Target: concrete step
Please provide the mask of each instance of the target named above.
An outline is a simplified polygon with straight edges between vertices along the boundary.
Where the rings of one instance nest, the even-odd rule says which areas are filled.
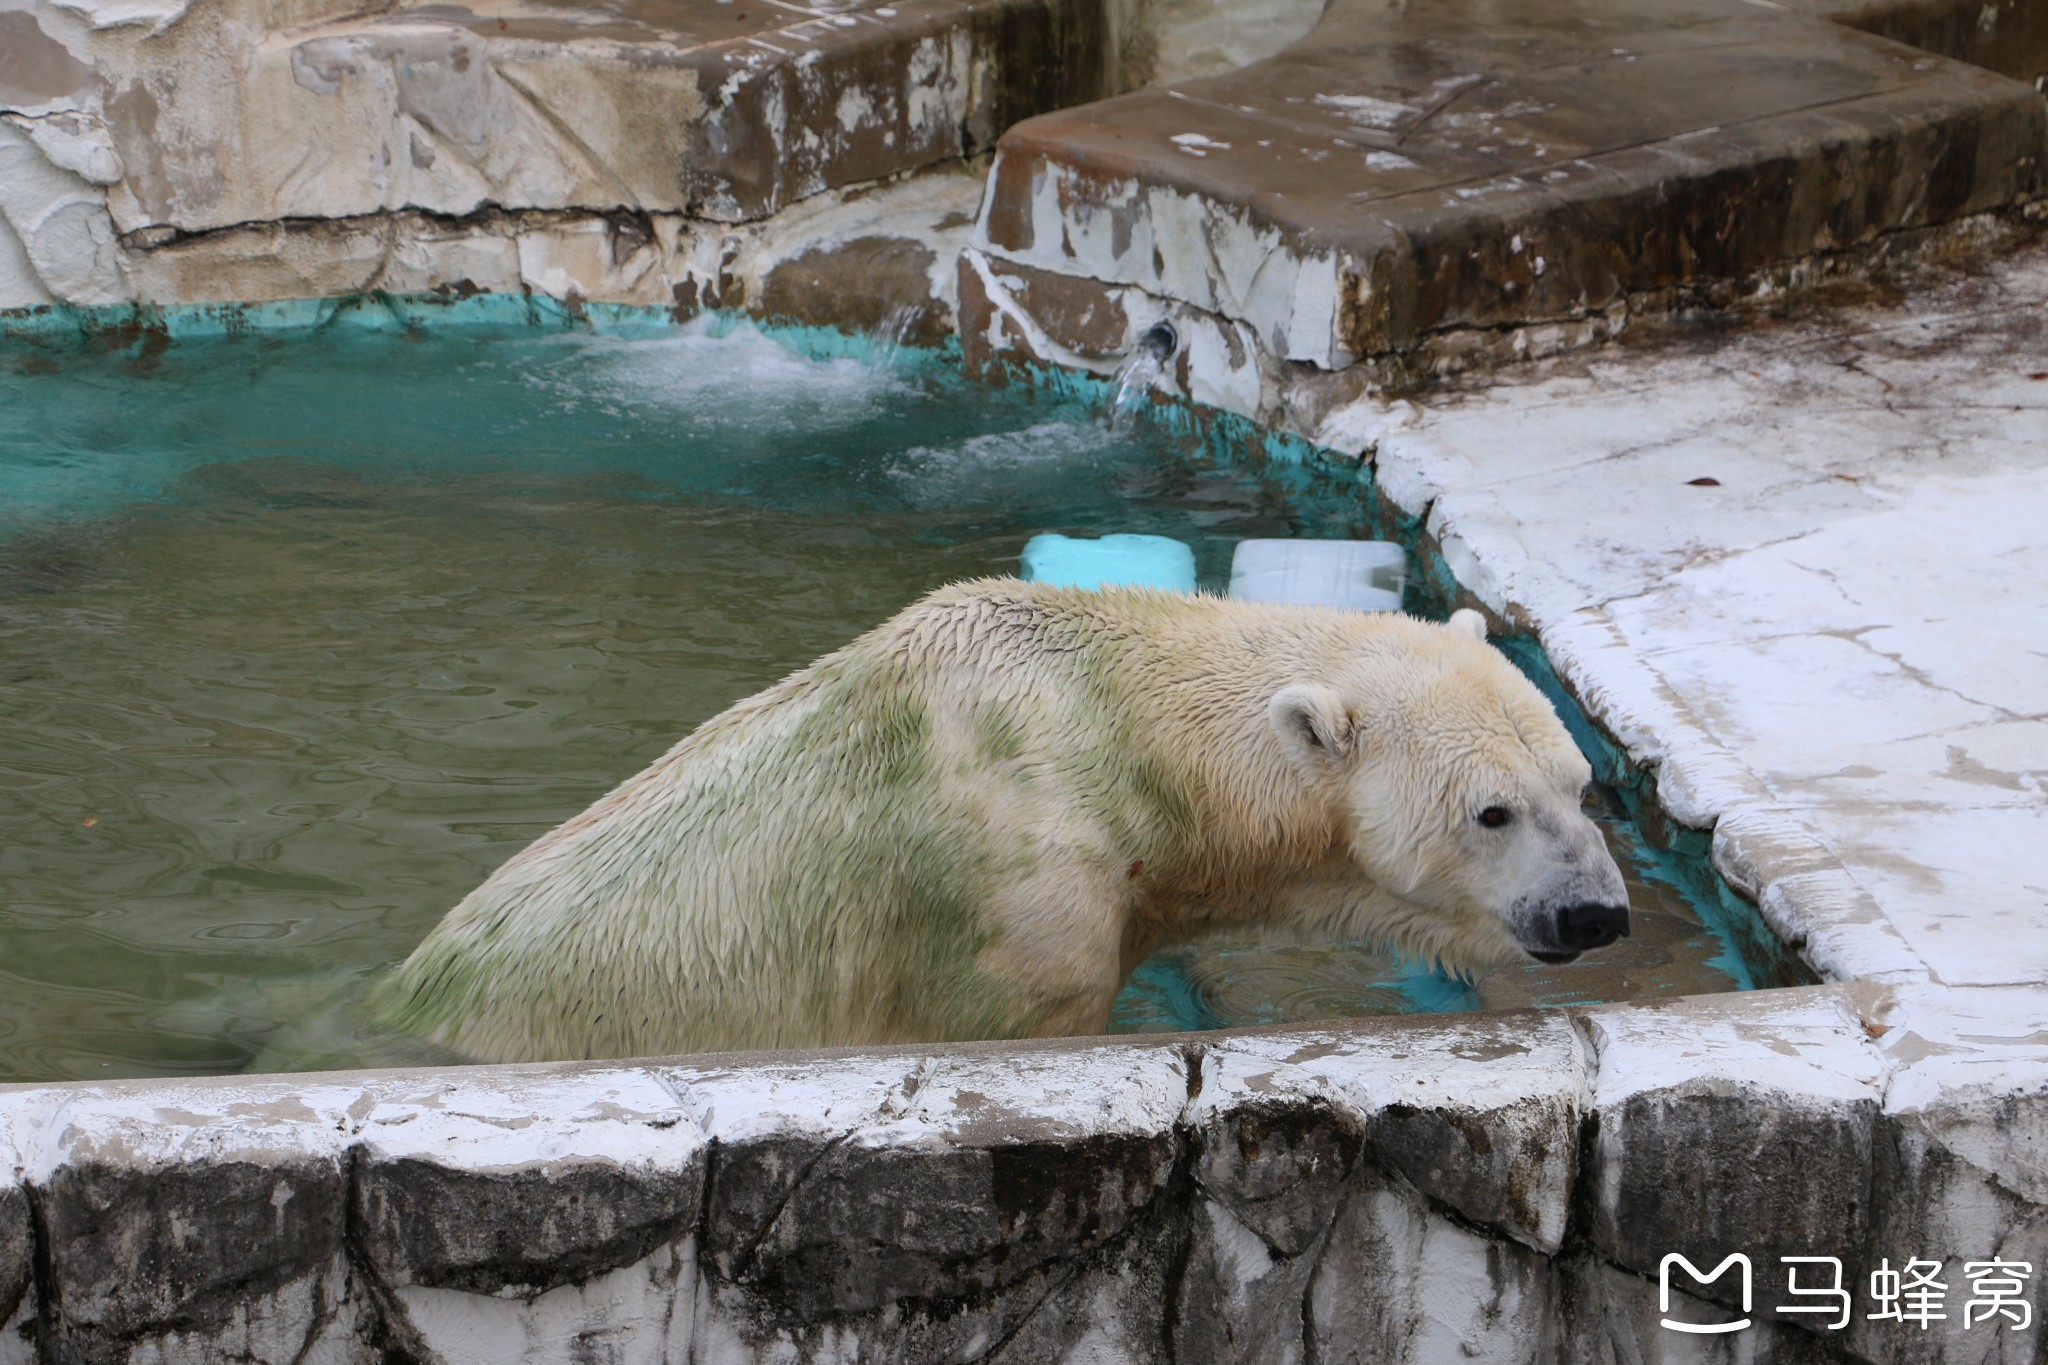
[[[1090,366],[1123,349],[1137,324],[1170,314],[1217,334],[1182,364],[1187,387],[1241,409],[1260,385],[1246,370],[1294,362],[1337,371],[1367,360],[1397,375],[1463,362],[1460,357],[1548,348],[1607,337],[1637,311],[1793,280],[1818,260],[1877,248],[1893,237],[2030,202],[2043,192],[2044,102],[2018,81],[1808,16],[1733,0],[1452,0],[1413,9],[1372,0],[1335,0],[1318,29],[1288,51],[1233,73],[1032,118],[1005,134],[962,280],[962,339],[976,364],[1004,355]]]

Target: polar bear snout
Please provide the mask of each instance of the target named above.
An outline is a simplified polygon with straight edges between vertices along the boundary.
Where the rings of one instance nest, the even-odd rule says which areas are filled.
[[[1552,839],[1538,842],[1537,853],[1548,861],[1551,872],[1517,900],[1507,919],[1516,944],[1533,959],[1552,964],[1574,961],[1583,953],[1607,947],[1630,933],[1630,906],[1626,882],[1593,823],[1574,811],[1554,821]]]
[[[1576,953],[1604,947],[1629,933],[1629,911],[1626,905],[1583,903],[1564,907],[1557,912],[1558,940],[1563,947]]]
[[[1516,937],[1525,953],[1546,964],[1561,964],[1576,960],[1582,953],[1607,946],[1629,934],[1629,908],[1625,902],[1578,901],[1547,912],[1540,910],[1519,918]]]

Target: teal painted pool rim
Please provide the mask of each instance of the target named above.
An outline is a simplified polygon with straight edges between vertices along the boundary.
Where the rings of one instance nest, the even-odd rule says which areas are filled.
[[[308,333],[336,327],[392,334],[458,328],[485,331],[557,331],[633,339],[662,336],[690,323],[704,323],[717,336],[748,326],[791,345],[811,359],[871,359],[894,349],[866,334],[848,333],[833,328],[763,323],[735,310],[710,310],[684,315],[672,308],[559,300],[535,294],[399,294],[371,293],[329,298],[256,303],[79,306],[56,304],[0,311],[0,344],[145,346],[155,342]],[[957,343],[946,347],[901,353],[937,361],[958,357]]]
[[[835,328],[764,322],[737,311],[709,310],[686,317],[669,308],[559,300],[533,294],[375,294],[280,302],[82,307],[61,304],[0,311],[0,345],[151,347],[181,340],[311,333],[338,327],[388,333],[459,329],[489,334],[554,331],[635,338],[657,337],[694,323],[718,337],[749,327],[814,360],[888,360],[913,372],[958,366],[961,351],[955,339],[938,348],[901,347]],[[1765,923],[1757,907],[1727,883],[1710,861],[1711,832],[1671,822],[1657,800],[1655,778],[1592,721],[1532,635],[1494,635],[1493,640],[1549,698],[1594,767],[1595,779],[1617,795],[1628,816],[1645,874],[1680,889],[1722,946],[1712,964],[1745,990],[1810,983],[1817,979]],[[1421,518],[1390,503],[1378,489],[1370,462],[1327,450],[1295,434],[1270,430],[1240,415],[1149,395],[1138,412],[1170,433],[1199,441],[1213,458],[1251,461],[1274,474],[1337,470],[1355,477],[1362,538],[1395,541],[1411,556],[1406,610],[1439,620],[1457,605],[1482,606],[1456,582]],[[1055,399],[1105,408],[1118,397],[1116,378],[1040,365],[1012,368],[1011,378]],[[1424,1010],[1434,995],[1454,996],[1464,984],[1438,972],[1412,974],[1404,990]]]

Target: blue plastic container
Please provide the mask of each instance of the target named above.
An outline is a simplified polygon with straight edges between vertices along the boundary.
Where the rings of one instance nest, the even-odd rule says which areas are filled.
[[[1050,533],[1033,536],[1021,554],[1021,578],[1057,586],[1097,589],[1112,586],[1145,587],[1192,593],[1197,585],[1194,551],[1185,543],[1168,537],[1140,534],[1112,534],[1090,540]]]

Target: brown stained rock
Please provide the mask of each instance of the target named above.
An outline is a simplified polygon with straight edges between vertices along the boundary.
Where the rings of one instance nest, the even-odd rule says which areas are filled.
[[[2048,8],[2030,0],[1896,0],[1785,0],[1786,7],[2030,82],[2048,72]]]
[[[1000,308],[975,265],[981,254],[971,250],[961,253],[958,272],[954,322],[963,341],[963,367],[969,376],[981,382],[999,384],[1006,381],[1009,366],[1018,363],[1027,364],[1040,359],[1031,346],[1027,335],[1013,326]]]
[[[344,220],[411,210],[460,217],[489,208],[636,215],[686,214],[723,223],[755,222],[820,191],[875,181],[982,152],[1015,119],[1109,94],[1115,78],[1104,7],[1088,0],[857,0],[816,9],[762,0],[646,0],[614,6],[509,2],[481,15],[464,6],[428,2],[383,6],[301,29],[258,0],[222,0],[194,10],[148,45],[105,51],[107,132],[126,172],[109,190],[109,210],[120,233],[166,228],[188,233],[291,220]],[[0,90],[12,81],[32,93],[73,79],[40,45],[16,62],[0,57]],[[631,232],[610,241],[621,265],[634,247]]]
[[[680,1170],[642,1170],[601,1161],[547,1163],[510,1171],[469,1170],[411,1157],[383,1161],[369,1154],[359,1162],[354,1192],[355,1210],[368,1256],[385,1284],[442,1287],[487,1294],[511,1291],[526,1295],[588,1280],[634,1263],[692,1231],[700,1206],[703,1170],[701,1158]]]
[[[1097,359],[1122,356],[1131,345],[1130,322],[1117,291],[1093,280],[992,260],[988,266],[1050,340],[1078,356]]]
[[[1559,1180],[1569,1188],[1576,1166],[1580,1111],[1574,1099],[1563,1092],[1492,1108],[1419,1107],[1393,1103],[1372,1116],[1366,1149],[1383,1164],[1399,1172],[1423,1195],[1452,1209],[1467,1220],[1526,1243],[1541,1245],[1552,1231],[1545,1206]]]
[[[988,1145],[870,1146],[825,1139],[773,1139],[721,1148],[714,1166],[702,1244],[709,1267],[802,1322],[879,1308],[895,1302],[973,1298],[1009,1286],[1051,1263],[1072,1261],[1120,1234],[1165,1192],[1175,1159],[1174,1139],[1162,1134],[1093,1134]]]
[[[146,297],[203,305],[292,298],[340,297],[361,292],[377,284],[390,256],[389,233],[361,220],[307,220],[289,223],[265,223],[184,238],[168,231],[160,240],[142,232],[127,238],[131,274]],[[517,261],[507,243],[497,280],[486,277],[486,285],[502,280],[510,288],[518,284]]]
[[[1105,97],[1122,87],[1118,56],[1113,47],[1112,6],[1063,0],[1041,0],[1030,4],[1010,3],[973,8],[973,37],[976,45],[994,57],[987,84],[977,90],[961,126],[962,152],[972,154],[992,150],[1003,133],[1021,119]]]
[[[801,59],[763,61],[760,42],[729,43],[694,53],[706,113],[691,125],[684,180],[690,212],[724,223],[760,219],[817,192],[988,150],[1003,129],[1020,117],[1098,97],[1112,89],[1104,9],[1076,0],[974,7],[959,0],[910,0],[880,17],[862,10],[797,26]]]
[[[177,1331],[199,1341],[216,1334],[230,1337],[256,1313],[253,1306],[295,1284],[315,1280],[336,1266],[343,1251],[346,1175],[334,1153],[278,1153],[266,1160],[222,1160],[165,1166],[119,1161],[80,1160],[59,1167],[41,1193],[43,1223],[50,1246],[50,1304],[66,1349],[85,1361],[125,1359],[131,1344]]]
[[[1588,318],[1640,296],[1690,289],[1710,298],[1750,274],[2038,197],[2048,117],[2034,92],[2010,80],[1827,23],[1732,0],[1454,3],[1389,11],[1371,0],[1339,0],[1307,41],[1242,71],[1028,120],[1003,137],[978,242],[1018,266],[1137,288],[1249,323],[1276,356],[1331,367],[1427,345],[1439,333]]]
[[[939,345],[948,333],[944,302],[933,297],[931,271],[937,256],[927,244],[904,237],[870,236],[835,245],[810,249],[778,264],[766,277],[751,311],[767,320],[838,328],[846,332],[877,333],[892,325],[903,328],[899,340],[922,345]]]
[[[77,59],[62,43],[45,32],[34,13],[17,10],[0,14],[0,108],[32,107],[87,92],[98,83],[92,68]]]

